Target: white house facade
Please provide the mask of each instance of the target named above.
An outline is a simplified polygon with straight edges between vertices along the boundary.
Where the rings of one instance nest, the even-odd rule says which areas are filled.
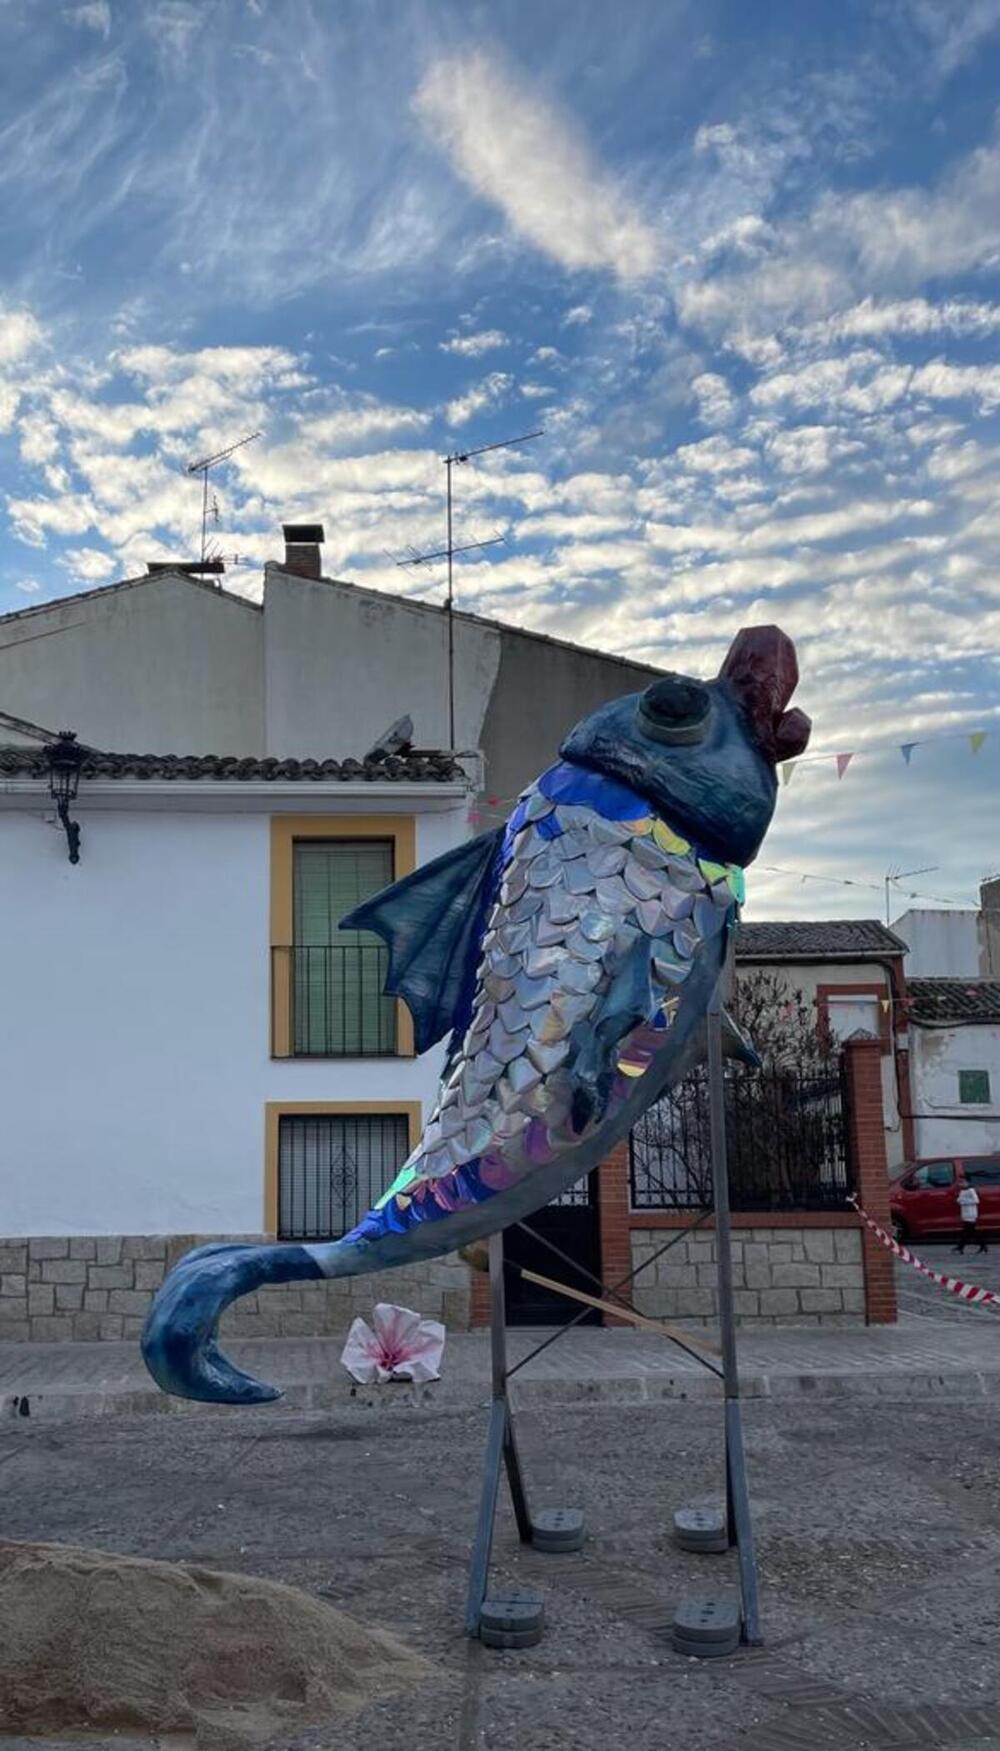
[[[977,978],[933,978],[911,978],[908,983],[911,1050],[910,1055],[917,1156],[924,1159],[936,1156],[1000,1155],[1000,981]]]
[[[378,764],[96,756],[85,765],[71,815],[82,826],[81,860],[73,865],[50,796],[44,748],[0,748],[0,908],[4,939],[0,1024],[4,1122],[0,1136],[0,1338],[133,1337],[168,1262],[201,1236],[324,1235],[360,1216],[388,1182],[418,1135],[439,1077],[441,1047],[416,1059],[405,1008],[381,995],[385,950],[377,938],[337,932],[337,921],[359,898],[456,845],[469,834],[470,778],[449,756],[404,754]],[[244,1332],[323,1330],[326,1290],[273,1291],[267,1304],[242,1305],[235,1326]],[[392,1295],[460,1320],[468,1299],[465,1267],[445,1261],[411,1284],[398,1272]],[[346,1299],[330,1285],[330,1320],[343,1325]]]

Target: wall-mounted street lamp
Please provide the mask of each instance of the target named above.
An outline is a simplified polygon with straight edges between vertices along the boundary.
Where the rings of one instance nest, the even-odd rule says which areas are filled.
[[[49,788],[59,818],[65,831],[69,852],[69,861],[74,865],[80,861],[80,826],[69,818],[69,806],[76,799],[81,768],[89,750],[78,744],[75,732],[61,731],[56,741],[48,744]]]

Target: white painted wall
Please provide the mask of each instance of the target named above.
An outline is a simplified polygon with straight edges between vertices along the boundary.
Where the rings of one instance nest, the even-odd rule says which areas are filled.
[[[168,573],[100,594],[69,598],[21,618],[0,621],[0,709],[55,731],[67,727],[95,746],[119,752],[247,755],[264,753],[263,680],[263,616],[260,609],[224,593]],[[0,740],[12,739],[0,728]]]
[[[908,945],[905,966],[906,977],[978,977],[979,971],[978,913],[971,909],[951,911],[913,908],[895,920],[891,928]]]
[[[911,1024],[911,1072],[916,1123],[916,1150],[921,1157],[943,1154],[980,1154],[1000,1150],[1000,1025],[929,1028]],[[991,1095],[989,1107],[981,1108],[959,1103],[959,1069],[982,1069],[989,1072]]]
[[[415,745],[426,748],[448,747],[447,626],[445,614],[328,580],[308,580],[268,565],[265,586],[265,643],[267,754],[279,757],[304,757],[324,751],[362,756],[382,731],[405,712],[413,718]],[[479,748],[482,724],[499,667],[501,635],[492,625],[455,618],[456,746],[470,750]]]
[[[45,823],[37,808],[0,811],[0,917],[3,993],[0,1018],[0,1234],[259,1233],[263,1223],[264,1111],[266,1101],[402,1099],[428,1102],[436,1090],[441,1048],[415,1060],[271,1061],[269,1054],[269,815],[102,810],[86,817],[82,861],[70,867],[62,833]],[[465,805],[417,816],[417,853],[421,863],[460,841],[467,831]]]

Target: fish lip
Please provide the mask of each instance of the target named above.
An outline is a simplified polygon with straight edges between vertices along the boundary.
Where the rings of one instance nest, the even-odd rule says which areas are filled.
[[[793,641],[775,625],[742,628],[734,639],[719,671],[719,680],[727,683],[736,696],[759,749],[772,761],[793,757],[803,752],[808,743],[811,720],[798,708],[786,710],[800,678]]]

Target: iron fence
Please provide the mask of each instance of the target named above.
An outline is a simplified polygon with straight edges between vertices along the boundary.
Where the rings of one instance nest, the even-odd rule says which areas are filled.
[[[725,1075],[726,1136],[731,1208],[746,1212],[841,1209],[853,1187],[843,1075],[838,1058],[825,1062],[767,1066],[758,1070],[738,1064],[727,1064]],[[710,1129],[707,1067],[700,1067],[644,1115],[630,1139],[631,1202],[633,1210],[704,1209],[712,1205]]]
[[[272,949],[273,1013],[279,1003],[287,1004],[286,1036],[293,1056],[343,1056],[394,1055],[397,1051],[397,999],[382,994],[389,963],[388,949],[384,944],[338,945],[276,947]]]
[[[279,1124],[278,1151],[278,1230],[280,1238],[319,1242],[336,1238],[351,1230],[389,1186],[409,1152],[409,1132],[406,1114],[312,1115],[282,1115]]]

